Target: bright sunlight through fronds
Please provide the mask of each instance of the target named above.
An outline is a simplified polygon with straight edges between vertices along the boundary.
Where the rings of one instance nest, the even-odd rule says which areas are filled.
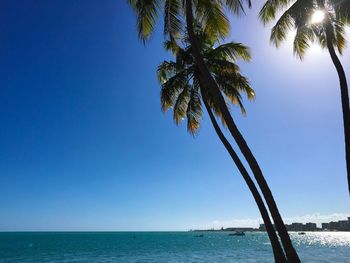
[[[325,16],[325,15],[324,11],[320,10],[316,10],[313,14],[311,19],[311,23],[314,24],[320,23],[324,20]]]

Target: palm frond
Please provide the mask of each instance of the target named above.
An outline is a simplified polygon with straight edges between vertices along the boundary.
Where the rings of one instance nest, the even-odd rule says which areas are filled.
[[[175,75],[177,70],[177,64],[171,61],[169,63],[168,61],[164,61],[163,63],[158,66],[157,73],[158,80],[160,84],[162,84],[166,82],[171,76]]]
[[[266,1],[259,13],[259,17],[262,22],[266,25],[269,22],[275,19],[276,17],[277,12],[288,6],[290,2],[293,2],[290,0],[270,0]]]
[[[281,42],[287,38],[287,35],[289,31],[293,29],[294,25],[294,20],[291,14],[287,11],[280,17],[280,18],[272,29],[271,32],[270,41],[277,47],[279,46]]]
[[[180,14],[181,14],[182,5],[181,0],[166,0],[164,4],[164,33],[165,35],[169,35],[170,37],[175,39],[179,37],[180,33],[182,30],[182,23]]]
[[[186,85],[178,97],[174,106],[173,114],[173,118],[177,126],[186,116],[187,110],[190,99],[190,95],[191,95],[190,89],[191,89],[189,85]]]
[[[224,12],[224,8],[220,1],[200,0],[196,7],[196,15],[199,22],[203,27],[204,32],[208,34],[217,38],[222,38],[227,37],[229,32],[230,26],[228,18]]]
[[[208,59],[207,62],[206,61],[208,67],[213,74],[220,75],[224,74],[228,75],[231,74],[235,74],[239,73],[240,69],[238,65],[226,59]]]
[[[163,46],[166,51],[170,51],[175,55],[177,54],[180,48],[176,41],[173,39],[171,40],[164,41]]]
[[[333,46],[334,44],[337,48],[340,54],[342,54],[347,45],[346,34],[345,25],[342,21],[338,21],[334,23],[334,33],[335,37],[333,40]]]
[[[242,59],[245,61],[250,61],[251,57],[250,52],[248,47],[240,43],[239,43],[232,42],[230,43],[223,44],[210,51],[208,54],[208,57],[213,58],[228,58],[232,60],[233,61],[237,61],[238,59]]]
[[[225,4],[227,8],[233,12],[233,13],[239,15],[242,11],[243,13],[245,12],[244,9],[243,1],[241,0],[225,0]],[[249,0],[244,1],[247,2],[249,9],[251,6],[251,1]]]
[[[161,108],[164,113],[166,111],[173,106],[175,102],[179,95],[186,86],[188,82],[187,78],[186,71],[182,71],[174,76],[170,77],[167,81],[162,84],[160,96],[161,100]]]
[[[298,56],[300,59],[304,59],[303,58],[307,49],[310,47],[311,43],[315,41],[315,36],[314,31],[312,28],[306,27],[302,27],[304,28],[298,28],[295,38],[294,37],[293,48],[294,54]]]
[[[242,103],[241,97],[241,93],[245,93],[247,96],[248,100],[253,100],[255,96],[255,92],[254,91],[251,87],[248,80],[245,77],[238,73],[239,74],[221,75],[215,75],[215,79],[219,85],[220,88],[225,95],[228,100],[235,105],[239,105],[241,109],[243,114],[245,114],[245,110]]]
[[[192,89],[191,91],[190,100],[188,104],[187,113],[186,111],[187,121],[187,129],[190,134],[195,135],[197,132],[200,125],[200,122],[202,118],[202,108],[200,95],[198,89]]]
[[[129,4],[132,8],[136,14],[137,20],[137,24],[138,36],[144,43],[149,39],[155,28],[156,23],[158,18],[158,14],[160,6],[160,0],[129,0]]]

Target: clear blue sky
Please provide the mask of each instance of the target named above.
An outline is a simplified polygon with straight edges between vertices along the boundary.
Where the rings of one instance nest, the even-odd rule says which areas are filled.
[[[162,49],[161,27],[146,47],[137,40],[134,15],[123,0],[43,1],[2,1],[0,14],[0,231],[15,230],[186,230],[193,227],[210,226],[214,221],[259,218],[259,214],[248,190],[216,136],[205,114],[199,134],[195,139],[187,134],[185,125],[176,127],[170,114],[162,114],[160,110],[159,89],[155,73],[157,65],[169,56]],[[255,103],[245,103],[249,114],[244,118],[236,108],[231,111],[261,165],[270,184],[283,216],[290,217],[314,213],[325,215],[350,212],[346,183],[341,111],[337,76],[327,53],[316,49],[311,50],[302,64],[293,56],[290,42],[276,50],[269,42],[269,28],[265,28],[257,21],[257,7],[247,12],[247,16],[232,20],[232,38],[251,46],[253,61],[249,64],[241,64],[244,74],[249,77],[257,94]],[[341,60],[350,78],[350,53],[348,49]]]

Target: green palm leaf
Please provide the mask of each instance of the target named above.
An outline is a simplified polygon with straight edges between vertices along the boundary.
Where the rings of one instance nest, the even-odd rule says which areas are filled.
[[[187,129],[190,134],[195,135],[199,127],[202,116],[202,110],[200,94],[199,95],[198,89],[192,89],[191,91],[190,100],[188,104],[187,113],[186,111],[187,119]]]
[[[208,55],[211,58],[228,58],[232,60],[233,61],[237,61],[238,59],[242,59],[245,61],[250,61],[251,57],[250,55],[249,48],[240,43],[236,43],[232,42],[230,43],[222,44],[209,52]]]
[[[199,0],[196,9],[196,16],[200,24],[204,26],[204,30],[208,35],[212,35],[218,38],[223,38],[227,36],[229,32],[230,26],[229,21],[226,15],[225,15],[223,7],[219,1],[203,0]]]
[[[186,85],[178,97],[174,106],[173,115],[174,120],[177,125],[186,117],[188,107],[191,97],[191,87],[188,85]]]
[[[137,17],[137,21],[138,37],[144,42],[149,39],[154,30],[158,18],[158,14],[160,6],[160,0],[129,0],[129,3],[135,12]]]
[[[164,6],[164,34],[176,39],[177,37],[178,39],[182,30],[182,23],[180,13],[181,13],[182,5],[182,1],[180,0],[166,0]]]

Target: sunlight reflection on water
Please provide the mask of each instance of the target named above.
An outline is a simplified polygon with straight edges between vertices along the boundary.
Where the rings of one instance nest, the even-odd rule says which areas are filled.
[[[306,232],[306,234],[304,235],[299,235],[296,233],[291,233],[291,235],[294,241],[299,245],[318,245],[331,247],[335,246],[339,247],[340,246],[350,246],[350,232]]]

